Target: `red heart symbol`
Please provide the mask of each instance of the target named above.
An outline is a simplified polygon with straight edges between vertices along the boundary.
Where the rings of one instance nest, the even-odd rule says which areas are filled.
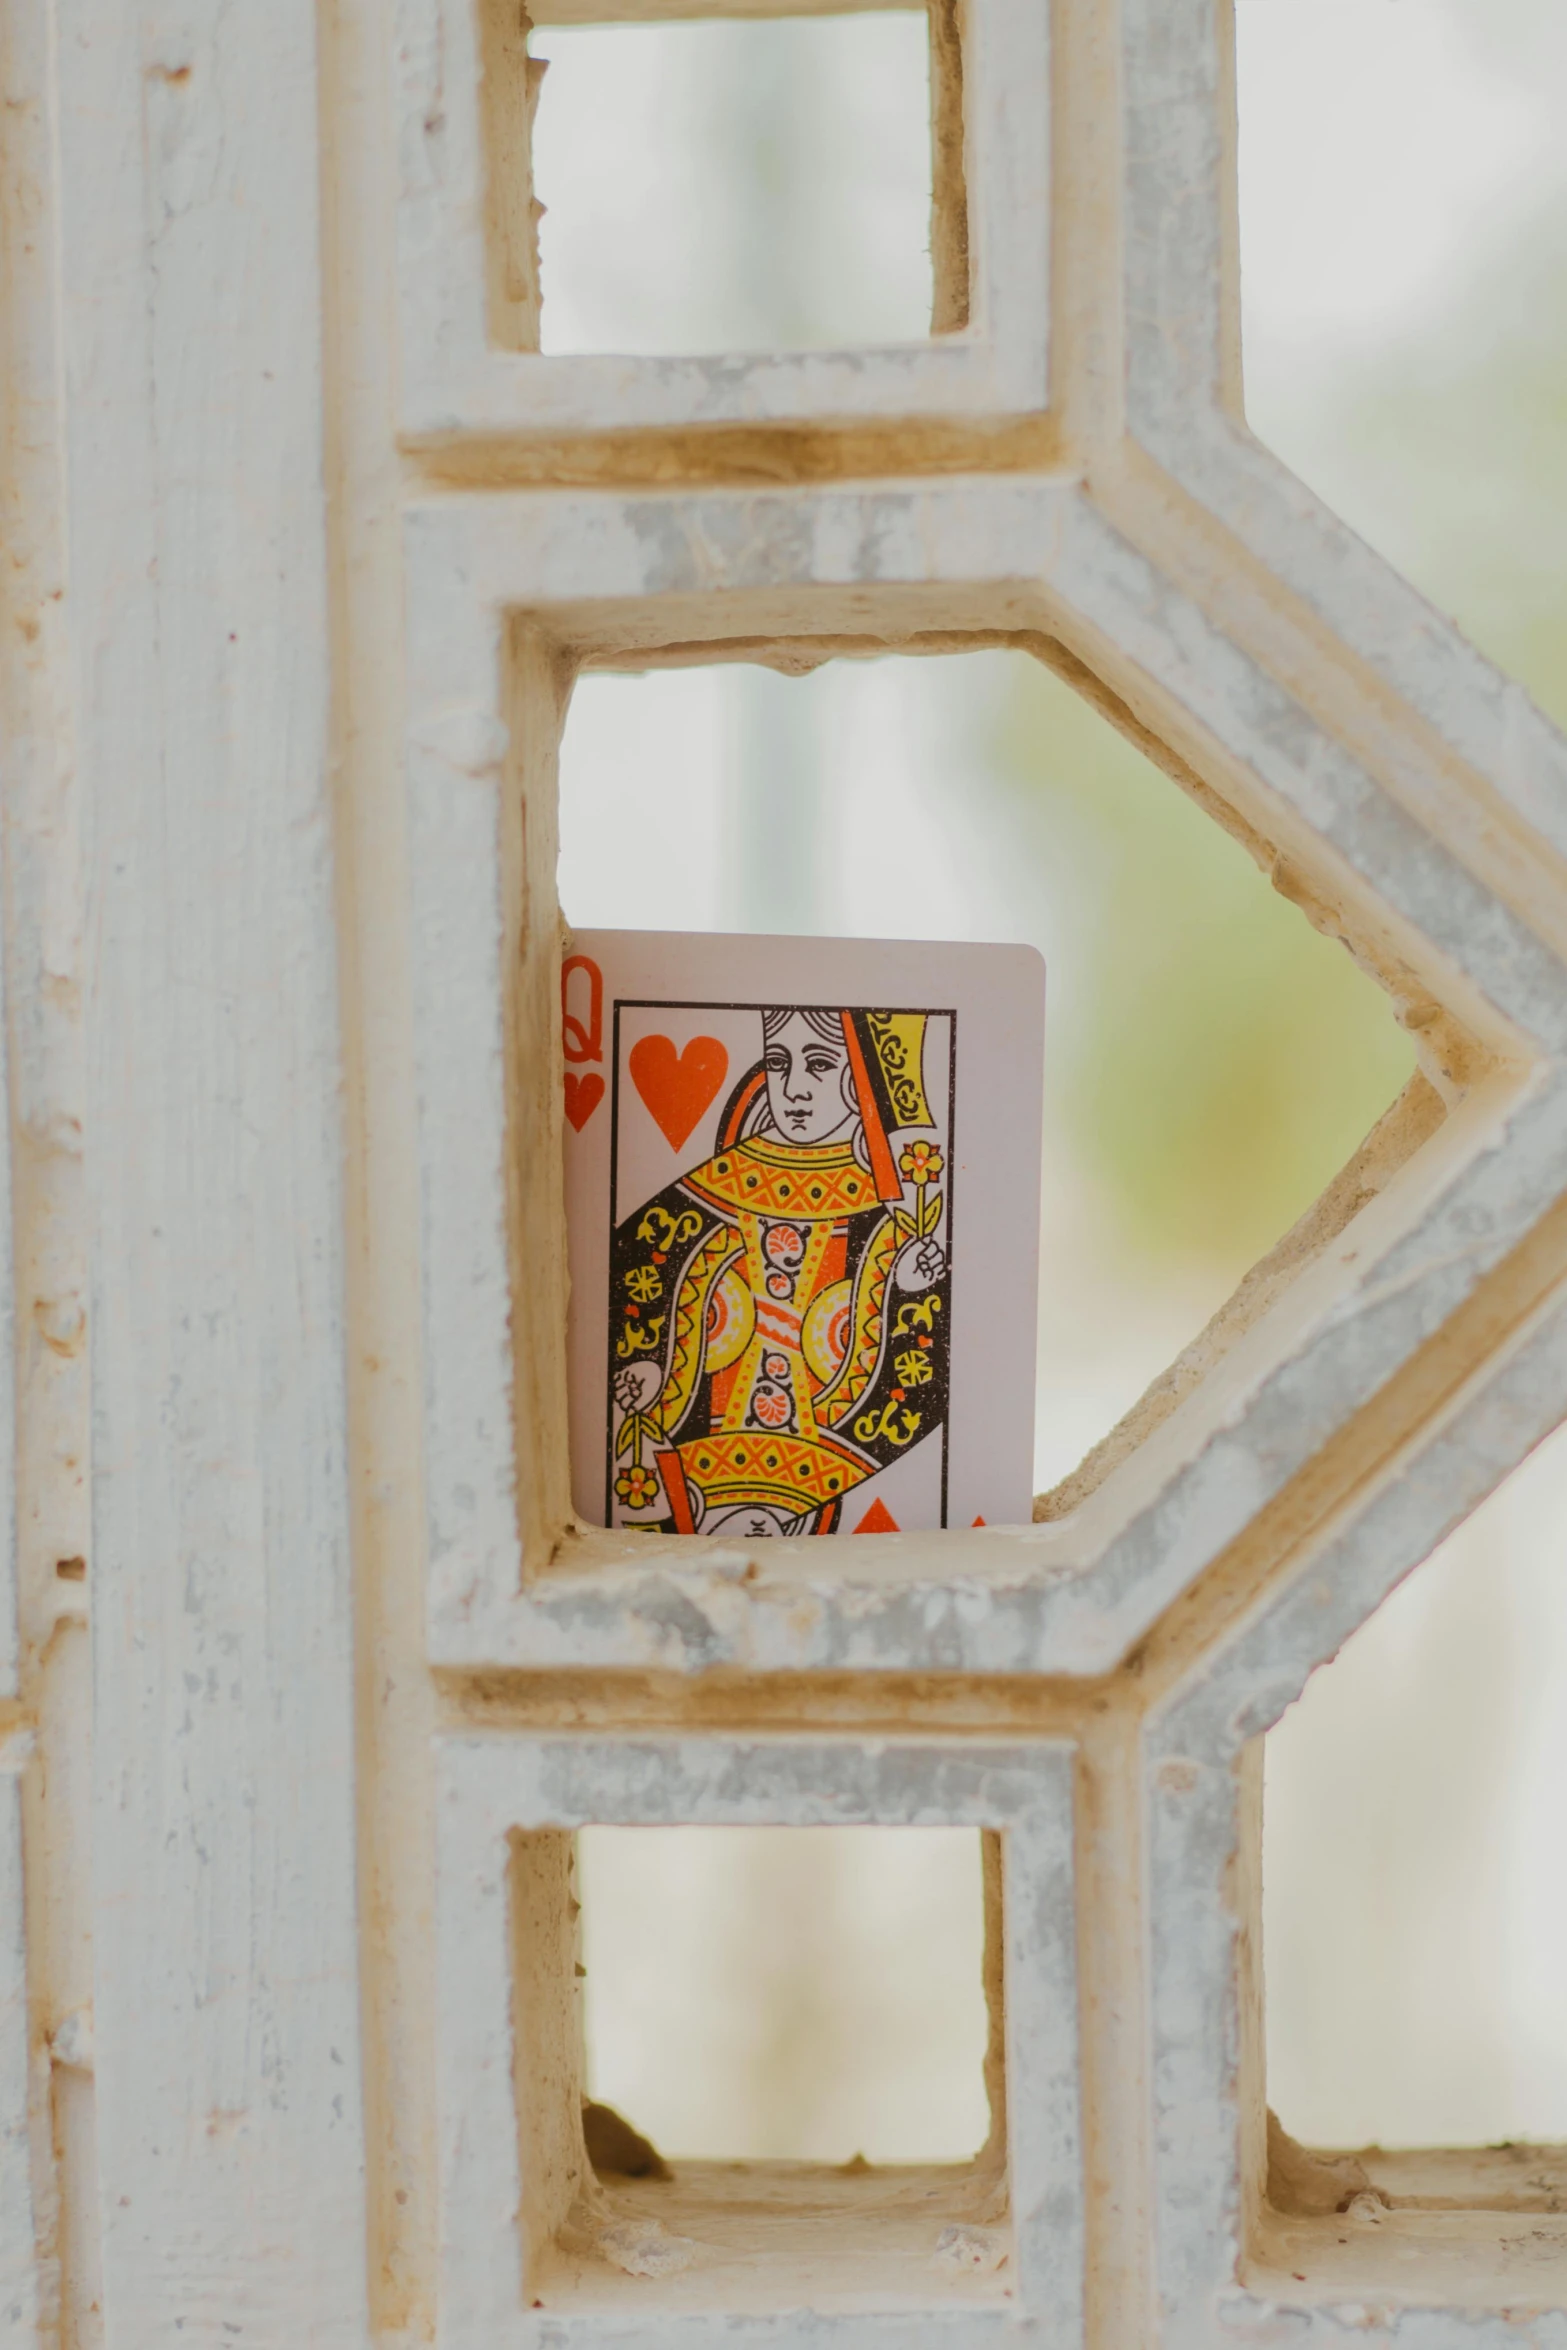
[[[631,1048],[628,1065],[636,1089],[672,1149],[679,1151],[719,1092],[728,1069],[728,1054],[722,1042],[710,1036],[694,1037],[678,1055],[668,1036],[657,1035],[640,1038]]]
[[[565,1074],[565,1106],[566,1114],[574,1130],[580,1132],[592,1115],[604,1095],[605,1087],[603,1078],[595,1073],[581,1076],[569,1071]]]

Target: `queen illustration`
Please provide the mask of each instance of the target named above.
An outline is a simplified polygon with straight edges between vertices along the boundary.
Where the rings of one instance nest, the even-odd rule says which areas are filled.
[[[762,1011],[762,1056],[733,1089],[720,1117],[717,1151],[627,1218],[613,1234],[610,1274],[611,1423],[609,1472],[617,1522],[658,1531],[739,1537],[834,1533],[854,1488],[945,1428],[948,1365],[950,1178],[925,1089],[926,1013],[781,1007]]]

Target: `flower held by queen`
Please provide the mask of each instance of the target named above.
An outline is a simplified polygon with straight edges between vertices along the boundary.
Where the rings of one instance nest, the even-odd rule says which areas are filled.
[[[657,1497],[659,1489],[658,1481],[653,1472],[639,1464],[622,1471],[615,1479],[615,1490],[618,1497],[631,1509],[644,1509]]]

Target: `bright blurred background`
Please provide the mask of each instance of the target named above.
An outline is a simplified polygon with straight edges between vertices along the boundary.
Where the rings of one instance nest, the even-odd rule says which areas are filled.
[[[1411,1055],[1381,998],[1176,791],[1064,687],[1017,655],[831,665],[804,681],[739,667],[587,679],[574,697],[562,762],[562,902],[577,924],[1034,940],[1050,970],[1037,1481],[1052,1483],[1116,1420],[1325,1183],[1404,1082]],[[1567,13],[1558,0],[1237,0],[1246,366],[1252,428],[1560,719],[1567,719],[1567,203]],[[1567,2135],[1567,1437],[1545,1447],[1314,1681],[1269,1740],[1265,1860],[1270,2100],[1296,2135],[1325,2144]],[[895,13],[783,23],[539,30],[533,47],[550,58],[537,129],[547,350],[697,351],[920,337],[930,293],[924,17]],[[582,1840],[591,2079],[675,2153],[967,2155],[981,2137],[978,1860],[965,1838],[591,1831]]]

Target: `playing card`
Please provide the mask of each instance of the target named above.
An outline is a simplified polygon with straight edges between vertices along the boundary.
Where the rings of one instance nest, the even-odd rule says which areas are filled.
[[[1031,1514],[1044,963],[1025,947],[592,931],[571,939],[562,972],[567,1208],[572,1292],[568,1335],[574,1508],[587,1524],[738,1539],[1026,1522]]]

